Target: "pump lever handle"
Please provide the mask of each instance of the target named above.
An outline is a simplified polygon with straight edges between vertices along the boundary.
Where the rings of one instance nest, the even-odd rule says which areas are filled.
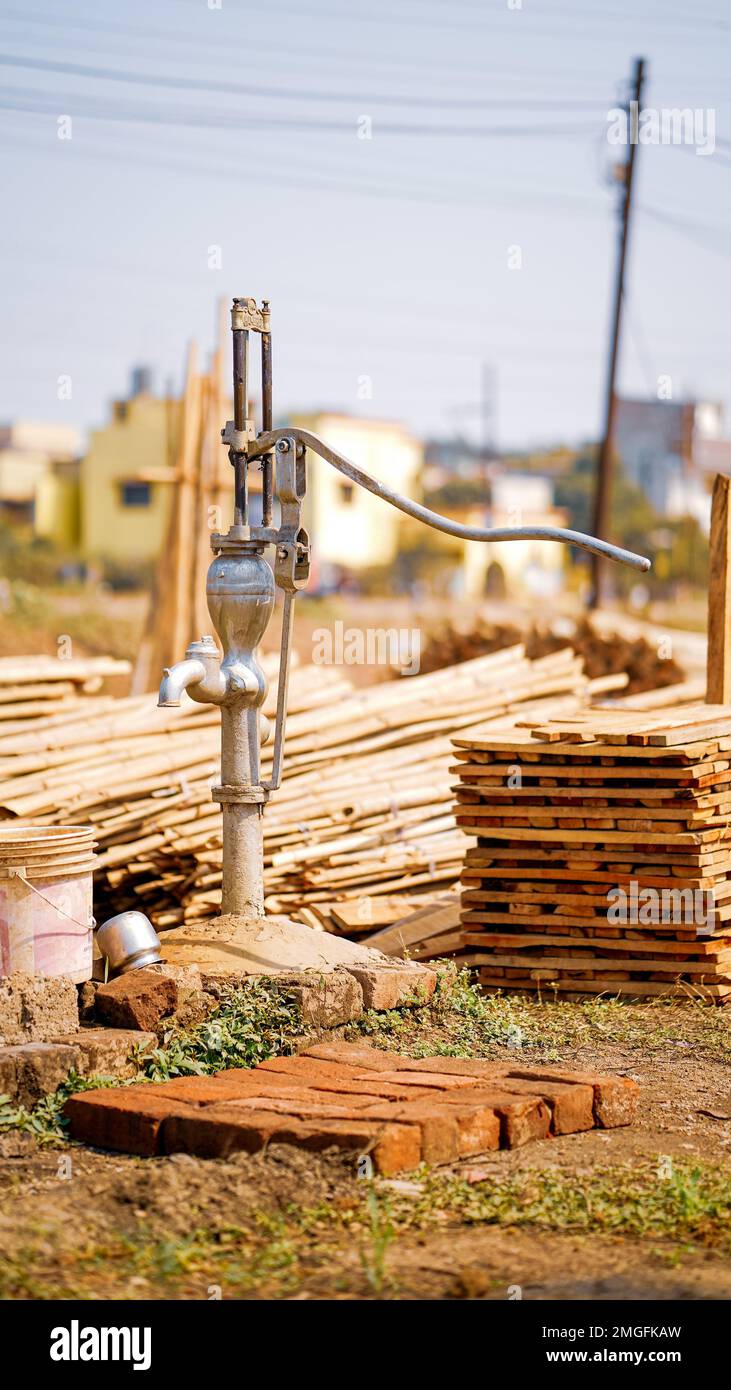
[[[280,438],[294,438],[298,443],[316,453],[353,482],[408,515],[442,532],[465,540],[485,542],[509,540],[551,540],[572,544],[591,553],[622,563],[641,571],[648,571],[652,565],[649,559],[600,539],[569,529],[549,526],[481,528],[462,525],[396,492],[386,484],[374,478],[328,445],[318,436],[310,431],[291,426],[262,433],[247,449],[249,458],[261,456],[272,450]]]

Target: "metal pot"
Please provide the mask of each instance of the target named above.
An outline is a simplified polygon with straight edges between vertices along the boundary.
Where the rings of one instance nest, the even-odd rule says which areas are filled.
[[[161,962],[160,941],[152,924],[146,916],[139,911],[129,910],[110,918],[97,929],[96,938],[101,953],[107,960],[111,974],[119,974],[138,968]]]

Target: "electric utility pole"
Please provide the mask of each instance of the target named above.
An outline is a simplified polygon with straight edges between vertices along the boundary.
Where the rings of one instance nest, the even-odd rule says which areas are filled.
[[[623,187],[620,209],[620,227],[614,293],[614,302],[606,386],[604,428],[600,449],[595,486],[592,526],[593,534],[606,540],[609,521],[614,444],[613,440],[616,408],[616,379],[623,304],[625,271],[629,234],[635,166],[639,135],[639,117],[645,68],[644,58],[635,59],[628,116],[629,148],[627,158],[618,175]],[[592,579],[590,608],[601,606],[603,596],[604,567],[602,558],[594,554],[591,567]]]

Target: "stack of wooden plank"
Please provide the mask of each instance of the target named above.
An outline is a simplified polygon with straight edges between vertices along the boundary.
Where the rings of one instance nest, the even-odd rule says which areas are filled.
[[[556,989],[571,994],[618,993],[641,997],[657,995],[679,985],[723,1002],[731,993],[731,707],[692,704],[653,711],[592,709],[543,722],[521,721],[508,733],[475,729],[456,739],[457,823],[477,841],[467,853],[462,879],[462,948],[488,988]]]
[[[450,734],[487,717],[514,720],[519,710],[542,718],[586,704],[590,689],[579,660],[567,650],[531,663],[518,646],[444,671],[354,691],[338,668],[303,665],[293,671],[285,757],[285,781],[265,811],[265,871],[269,910],[289,913],[312,925],[344,932],[372,931],[405,913],[404,897],[444,890],[457,882],[466,844],[452,809]],[[153,694],[108,701],[88,699],[82,717],[73,712],[34,720],[32,729],[0,739],[0,814],[39,824],[94,824],[99,850],[95,885],[97,917],[135,905],[147,911],[159,930],[216,915],[220,900],[221,854],[220,810],[209,794],[219,775],[219,710],[186,701],[180,709],[158,709]],[[377,912],[353,922],[353,905],[365,898],[393,898],[390,917]],[[270,746],[264,747],[264,776],[269,772]],[[271,713],[275,690],[264,707]]]

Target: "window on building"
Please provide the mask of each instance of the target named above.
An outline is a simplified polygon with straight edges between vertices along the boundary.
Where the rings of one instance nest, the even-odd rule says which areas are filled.
[[[151,502],[151,484],[147,482],[126,482],[121,485],[121,495],[122,505],[126,507],[148,507]]]
[[[339,482],[339,500],[344,505],[349,505],[353,503],[354,499],[355,489],[354,484],[347,482]]]

